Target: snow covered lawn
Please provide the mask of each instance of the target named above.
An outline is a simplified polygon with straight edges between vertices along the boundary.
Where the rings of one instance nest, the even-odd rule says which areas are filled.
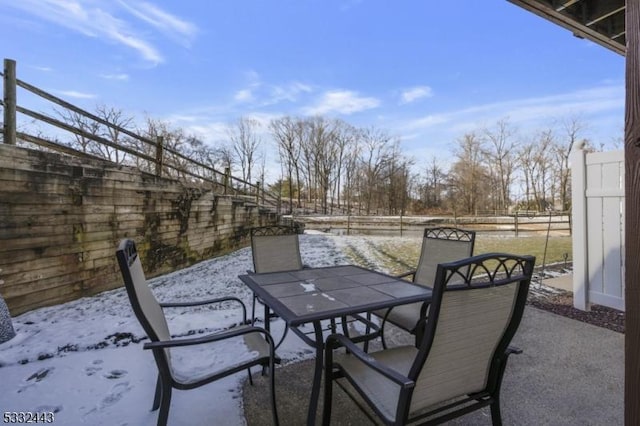
[[[12,319],[18,336],[0,346],[0,407],[3,412],[55,412],[55,423],[66,425],[151,425],[156,423],[157,412],[150,412],[157,372],[151,352],[141,349],[146,336],[132,312],[124,287],[92,297],[29,312]],[[240,297],[250,310],[252,293],[237,277],[252,268],[250,248],[245,248],[231,254],[199,263],[193,266],[149,281],[159,301],[193,300],[229,295]],[[241,391],[241,383],[246,377],[246,373],[241,373],[191,391],[173,391],[169,421],[171,425],[223,424],[230,425],[244,425]],[[311,266],[326,266],[354,262],[383,271],[389,271],[371,241],[377,238],[393,245],[394,237],[338,237],[320,234],[305,234],[300,237],[303,262]],[[241,309],[236,305],[229,304],[221,307],[175,308],[165,310],[172,333],[179,336],[197,333],[206,333],[230,327],[241,320]],[[286,364],[313,356],[311,349],[290,332],[277,353]],[[186,368],[196,368],[200,363],[225,362],[234,358],[233,345],[229,344],[213,356],[209,348],[197,348]],[[283,330],[283,322],[277,321],[272,324],[273,337],[278,340]],[[416,238],[417,250],[420,243]]]

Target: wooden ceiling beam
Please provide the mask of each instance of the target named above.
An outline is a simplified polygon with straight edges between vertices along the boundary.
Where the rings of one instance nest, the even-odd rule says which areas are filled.
[[[618,38],[622,36],[625,36],[626,35],[626,31],[623,31],[619,33],[612,36],[611,38],[612,40],[616,40]]]
[[[584,22],[580,22],[577,18],[558,11],[553,7],[551,1],[543,0],[508,0],[508,1],[545,19],[563,27],[569,30],[576,36],[590,40],[624,56],[626,49],[625,43],[612,39],[609,34],[605,34],[597,30],[597,26],[591,27],[586,26]],[[573,0],[569,0],[563,4],[567,6]],[[581,0],[576,0],[573,4],[577,3]]]
[[[596,23],[608,18],[626,9],[626,6],[623,5],[623,6],[604,14],[590,21],[585,24],[587,27],[591,26]]]
[[[560,6],[556,8],[557,13],[558,12],[560,12],[573,5],[583,0],[570,0],[565,2]]]

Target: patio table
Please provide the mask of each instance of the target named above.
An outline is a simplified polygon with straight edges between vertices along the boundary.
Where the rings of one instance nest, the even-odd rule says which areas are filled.
[[[324,341],[321,321],[347,317],[404,304],[429,301],[431,297],[431,290],[386,274],[353,265],[330,266],[292,271],[239,275],[239,278],[265,303],[265,318],[269,318],[268,314],[269,308],[283,319],[289,328],[308,344],[316,350],[315,368],[307,417],[307,425],[314,425],[315,421],[322,375]],[[309,337],[299,326],[310,323],[314,326],[313,338]],[[269,321],[265,321],[265,328],[269,329]]]

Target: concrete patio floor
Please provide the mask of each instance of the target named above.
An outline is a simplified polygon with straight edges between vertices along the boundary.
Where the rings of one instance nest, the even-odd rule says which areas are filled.
[[[511,357],[503,381],[501,400],[503,424],[508,425],[619,425],[624,424],[624,335],[602,328],[560,316],[528,306],[513,344],[524,350],[523,354]],[[276,371],[277,400],[281,425],[305,425],[307,407],[311,386],[313,360],[279,367]],[[255,374],[254,387],[245,383],[244,394],[245,416],[248,426],[271,425],[266,382]],[[372,423],[338,388],[334,394],[332,425],[367,425]],[[490,425],[491,421],[488,407],[447,423],[454,425]],[[388,330],[389,340],[396,344],[412,341],[400,330]],[[322,419],[318,413],[318,423]]]

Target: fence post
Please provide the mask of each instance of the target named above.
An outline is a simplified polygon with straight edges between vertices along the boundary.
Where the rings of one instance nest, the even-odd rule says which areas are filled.
[[[4,107],[4,144],[15,145],[17,141],[16,132],[16,106],[17,102],[16,81],[16,61],[4,58],[4,93],[3,97]]]
[[[514,223],[515,237],[517,238],[519,235],[519,223],[518,219],[519,213],[517,210],[514,215]]]
[[[256,181],[256,203],[259,204],[260,204],[260,181]]]
[[[224,176],[224,194],[227,195],[229,187],[230,179],[230,169],[229,167],[225,167]]]
[[[157,137],[156,146],[156,157],[155,170],[155,174],[157,177],[161,177],[162,173],[163,159],[163,136],[159,136]]]
[[[278,191],[277,204],[277,212],[280,216],[281,213],[282,205],[282,195],[281,191]],[[290,210],[289,214],[293,215],[293,213],[291,209]]]
[[[584,150],[584,142],[580,142],[570,155],[571,167],[572,191],[572,224],[575,229],[572,233],[573,259],[573,293],[574,307],[583,310],[588,310],[589,306],[588,295],[588,280],[587,247],[588,235],[586,211],[586,153]]]

